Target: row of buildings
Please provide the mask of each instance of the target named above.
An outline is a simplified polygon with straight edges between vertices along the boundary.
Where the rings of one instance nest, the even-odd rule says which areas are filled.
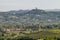
[[[27,29],[19,28],[1,28],[0,31],[9,31],[7,32],[14,31],[25,31]]]

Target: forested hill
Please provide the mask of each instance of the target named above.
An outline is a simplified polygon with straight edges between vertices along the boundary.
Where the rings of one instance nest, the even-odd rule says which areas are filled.
[[[0,12],[0,22],[11,22],[9,23],[13,22],[11,23],[15,22],[26,23],[31,22],[35,23],[46,22],[60,22],[60,11],[48,11],[40,9],[34,9],[30,10],[16,10],[5,12]]]

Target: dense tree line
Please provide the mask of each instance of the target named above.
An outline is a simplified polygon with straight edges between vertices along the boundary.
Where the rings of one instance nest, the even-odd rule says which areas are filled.
[[[37,24],[31,23],[23,24],[25,23],[14,24],[10,24],[6,23],[8,24],[0,24],[0,28],[19,28],[32,29],[51,29],[56,28],[60,29],[60,24],[50,24],[44,25],[46,24],[39,24],[41,23]]]

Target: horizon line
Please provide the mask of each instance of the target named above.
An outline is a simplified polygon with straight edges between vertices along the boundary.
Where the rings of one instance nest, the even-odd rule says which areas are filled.
[[[60,9],[56,8],[45,9],[37,8],[34,8],[30,9],[16,9],[4,10],[0,10],[0,12],[4,12],[13,11],[25,10],[29,10],[36,9],[47,10],[60,10]]]

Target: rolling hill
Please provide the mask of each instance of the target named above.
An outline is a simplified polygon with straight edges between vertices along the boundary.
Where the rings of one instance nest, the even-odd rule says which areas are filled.
[[[27,23],[31,22],[35,23],[46,22],[60,22],[60,11],[55,11],[57,10],[53,11],[48,11],[40,9],[33,9],[31,10],[17,10],[16,12],[16,10],[5,12],[0,12],[0,22],[11,22],[9,23],[14,22]]]

